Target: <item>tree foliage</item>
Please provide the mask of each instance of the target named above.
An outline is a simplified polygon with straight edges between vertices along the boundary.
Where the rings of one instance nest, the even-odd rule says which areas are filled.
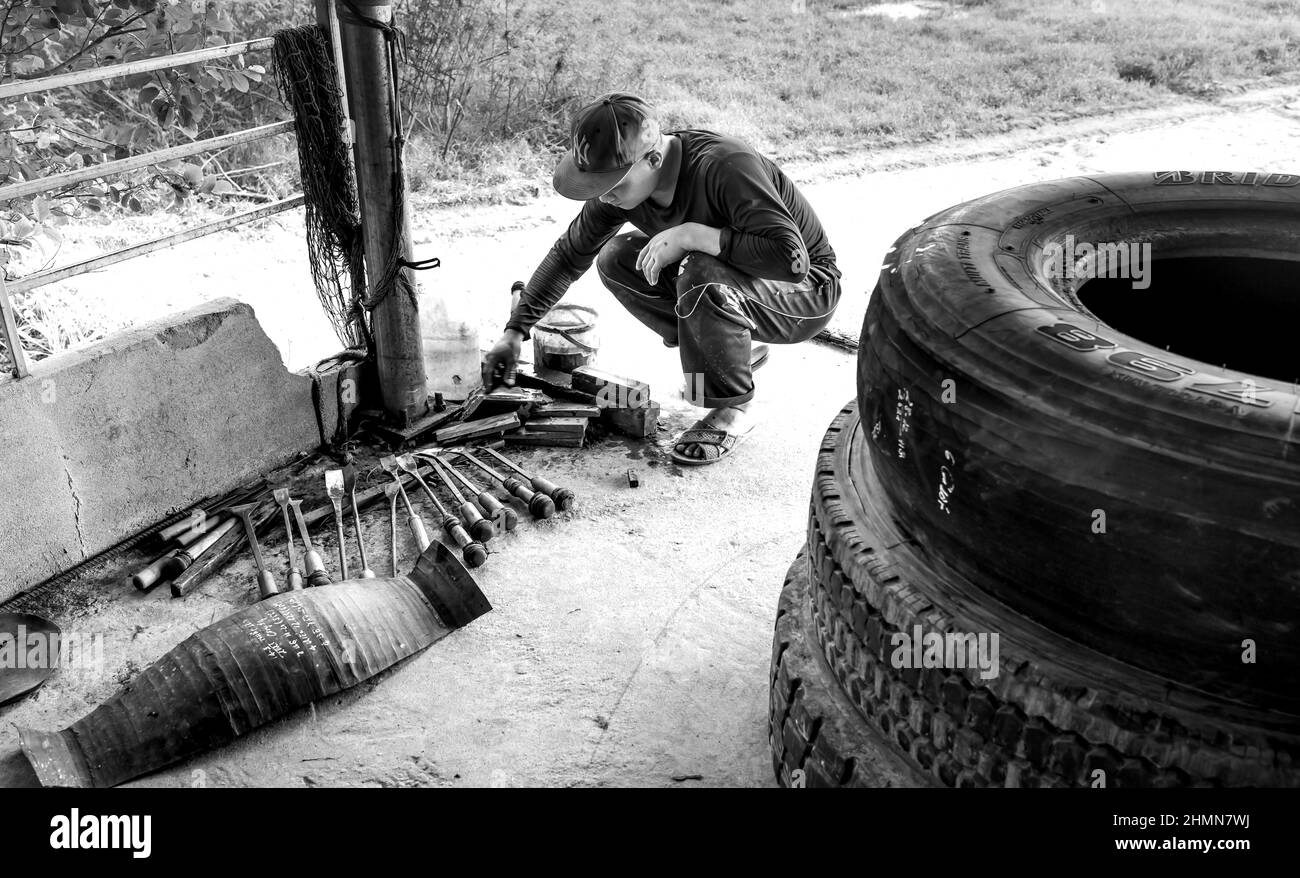
[[[265,65],[242,54],[219,60],[34,93],[0,104],[0,179],[7,183],[34,179],[231,132],[284,117],[266,77]],[[50,76],[80,69],[119,64],[269,35],[286,25],[303,23],[308,3],[261,0],[0,0],[0,58],[5,82]],[[0,212],[0,260],[6,261],[11,247],[29,246],[40,235],[58,242],[58,226],[81,210],[99,211],[110,203],[135,212],[158,206],[178,209],[197,195],[217,197],[242,191],[227,165],[258,151],[235,149],[225,156],[195,157],[154,166],[143,172],[94,180],[32,198],[9,201]]]

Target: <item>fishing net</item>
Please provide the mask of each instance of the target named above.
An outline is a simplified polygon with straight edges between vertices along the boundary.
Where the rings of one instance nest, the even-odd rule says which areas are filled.
[[[393,244],[368,296],[363,279],[363,243],[356,186],[342,132],[344,113],[328,31],[319,25],[284,30],[275,35],[274,55],[282,96],[293,112],[297,123],[299,157],[306,210],[307,239],[313,277],[321,302],[345,345],[375,350],[368,314],[394,291],[418,303],[417,289],[409,271],[438,267],[438,258],[414,261],[405,258],[406,220],[404,158],[405,131],[401,115],[399,60],[404,53],[403,33],[392,24],[369,18],[350,0],[343,0],[340,21],[376,29],[384,33],[392,130],[389,146],[393,154],[391,229]]]
[[[345,117],[328,31],[317,24],[278,31],[275,35],[273,55],[281,97],[294,114],[305,209],[305,225],[310,267],[318,297],[341,342],[348,348],[374,349],[368,318],[363,263],[363,243],[357,194],[348,148],[342,134]]]

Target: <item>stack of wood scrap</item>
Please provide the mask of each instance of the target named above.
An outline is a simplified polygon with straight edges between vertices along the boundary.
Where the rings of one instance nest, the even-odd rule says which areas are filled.
[[[604,420],[619,431],[637,438],[645,438],[656,434],[661,405],[652,400],[648,384],[588,366],[575,369],[572,374],[572,385],[575,390],[591,394],[600,410]]]
[[[651,399],[648,384],[591,367],[583,367],[568,373],[521,365],[517,374],[518,384],[514,387],[500,387],[487,394],[480,388],[462,403],[427,416],[417,423],[400,428],[377,423],[380,413],[374,413],[377,422],[370,425],[375,432],[395,445],[410,443],[430,434],[436,444],[446,446],[497,440],[516,445],[583,447],[593,418],[606,427],[640,439],[655,435],[661,406]]]

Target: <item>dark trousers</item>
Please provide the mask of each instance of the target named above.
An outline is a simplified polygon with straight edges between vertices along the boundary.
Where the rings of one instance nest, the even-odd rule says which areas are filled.
[[[602,281],[624,307],[671,346],[679,346],[687,399],[696,405],[712,408],[746,403],[755,395],[750,363],[752,341],[776,344],[794,344],[810,338],[828,325],[840,296],[839,280],[830,275],[821,284],[810,275],[801,284],[753,277],[703,252],[690,252],[674,265],[666,266],[653,286],[635,266],[638,255],[650,238],[639,232],[616,235],[601,249],[595,266]]]

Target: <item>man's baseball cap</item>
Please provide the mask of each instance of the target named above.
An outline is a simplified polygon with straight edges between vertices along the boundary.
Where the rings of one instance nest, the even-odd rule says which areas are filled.
[[[602,195],[617,185],[630,168],[658,143],[659,127],[654,109],[638,96],[624,93],[610,93],[600,97],[577,112],[571,125],[570,148],[557,167],[553,179],[554,189],[566,198],[585,201]]]

